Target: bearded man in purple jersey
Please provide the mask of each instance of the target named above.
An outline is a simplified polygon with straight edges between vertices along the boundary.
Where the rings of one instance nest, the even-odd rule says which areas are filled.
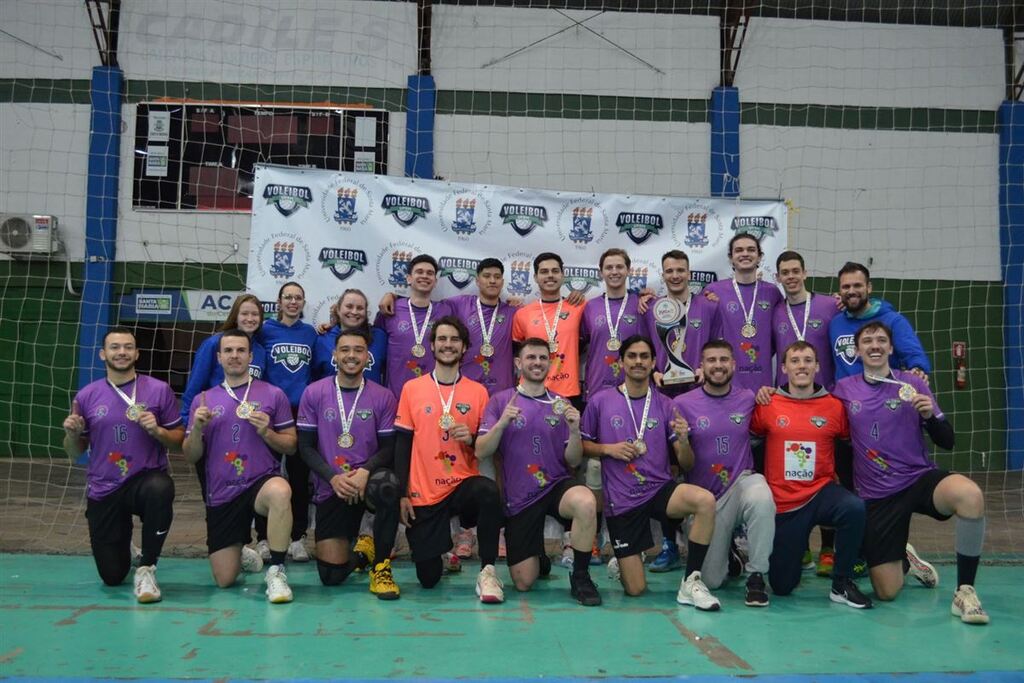
[[[296,450],[297,438],[289,400],[282,390],[266,382],[252,379],[247,369],[252,359],[251,340],[245,332],[234,330],[223,333],[218,347],[218,360],[224,371],[223,383],[196,396],[191,407],[189,429],[182,447],[186,458],[193,465],[206,456],[207,489],[206,493],[207,541],[210,564],[217,586],[224,588],[233,584],[242,570],[242,547],[250,539],[250,527],[256,514],[267,517],[270,566],[265,577],[267,598],[270,603],[290,603],[293,596],[283,569],[292,529],[291,486],[280,474],[280,463],[275,454],[293,455]]]
[[[124,327],[111,329],[105,336],[99,355],[106,368],[106,376],[87,385],[74,397],[71,414],[63,421],[64,432],[63,449],[75,461],[89,448],[87,476],[87,516],[92,553],[100,576],[106,585],[120,585],[131,567],[132,515],[138,515],[142,522],[142,555],[133,580],[135,596],[140,603],[160,602],[162,596],[156,577],[156,565],[173,517],[174,484],[167,472],[167,450],[180,448],[184,433],[174,393],[166,383],[135,372],[139,354],[133,333]]]
[[[862,326],[854,336],[855,349],[863,365],[863,373],[840,379],[833,394],[843,402],[849,418],[854,455],[853,466],[855,492],[866,501],[867,519],[863,547],[875,593],[883,602],[895,599],[903,587],[905,574],[909,572],[928,588],[935,588],[939,579],[934,567],[920,559],[908,541],[911,516],[917,512],[944,522],[956,515],[957,580],[950,612],[968,624],[987,624],[989,620],[974,587],[985,532],[984,495],[976,483],[966,477],[938,468],[931,458],[921,430],[925,430],[936,445],[947,450],[954,446],[954,431],[938,405],[927,383],[916,372],[895,370],[888,364],[893,353],[892,332],[883,322],[874,321]]]

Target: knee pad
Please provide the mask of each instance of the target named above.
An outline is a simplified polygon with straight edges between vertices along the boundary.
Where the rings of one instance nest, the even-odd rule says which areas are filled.
[[[400,498],[400,483],[397,477],[392,471],[383,470],[372,474],[367,483],[366,497],[375,507],[379,504],[385,507],[398,505]]]
[[[416,572],[419,583],[425,588],[433,588],[440,580],[443,573],[443,560],[439,557],[431,560],[416,563]]]
[[[352,563],[340,564],[329,563],[317,558],[317,565],[320,578],[323,585],[328,586],[341,585],[353,571]]]

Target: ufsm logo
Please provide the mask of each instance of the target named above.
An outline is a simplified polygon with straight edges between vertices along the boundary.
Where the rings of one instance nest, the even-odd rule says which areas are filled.
[[[333,216],[336,223],[352,226],[358,219],[358,213],[356,203],[356,198],[358,194],[358,189],[354,188],[339,188],[337,191],[337,200],[336,209]]]
[[[699,253],[705,250],[717,247],[722,241],[725,231],[721,218],[713,208],[701,202],[696,202],[682,207],[673,218],[671,229],[673,240],[677,246]]]
[[[664,226],[663,217],[658,213],[619,212],[616,222],[620,234],[624,233],[637,245],[644,243],[653,235],[658,235]]]
[[[310,188],[302,186],[294,186],[274,184],[268,184],[264,190],[263,196],[267,204],[273,204],[279,213],[285,217],[289,217],[301,208],[307,208],[313,199]]]
[[[593,288],[599,286],[601,281],[599,269],[594,267],[565,265],[564,269],[565,281],[565,287],[571,292],[579,292],[584,295]]]
[[[324,190],[321,196],[321,214],[326,222],[332,222],[345,229],[364,224],[369,220],[374,211],[374,199],[372,190],[365,184],[358,179],[344,176],[337,176]]]
[[[298,279],[306,274],[311,259],[308,246],[297,235],[290,233],[276,233],[267,238],[256,250],[256,261],[257,269],[261,274],[280,280]]]
[[[532,290],[532,256],[524,252],[511,252],[503,259],[508,277],[507,284],[508,293],[512,296],[525,297],[529,296]]]
[[[631,268],[629,272],[627,289],[631,292],[637,293],[646,288],[648,280],[648,268],[644,266]]]
[[[426,216],[430,211],[430,205],[428,199],[424,197],[392,194],[386,194],[380,207],[402,227],[409,227],[417,220]]]
[[[442,201],[438,211],[439,218],[442,230],[451,232],[462,239],[468,239],[475,236],[482,236],[490,226],[491,220],[491,207],[487,199],[467,190],[459,190],[450,194]]]
[[[543,206],[507,203],[502,205],[499,214],[504,224],[510,225],[517,234],[524,237],[538,227],[543,227],[548,219],[547,209]]]
[[[560,238],[564,241],[569,241],[578,249],[584,249],[593,242],[601,243],[607,235],[609,222],[607,214],[597,200],[587,197],[566,201],[561,207],[556,223]]]
[[[377,253],[375,263],[378,286],[405,290],[408,286],[407,278],[411,260],[418,254],[423,252],[420,246],[404,241],[396,241],[386,245]]]
[[[328,268],[338,279],[343,281],[349,278],[357,271],[362,272],[367,264],[367,254],[361,250],[326,247],[321,249],[318,259],[322,268]]]
[[[459,289],[463,289],[475,280],[476,270],[479,260],[475,259],[457,257],[443,256],[438,259],[439,270],[438,275],[438,279],[446,278],[452,284]]]

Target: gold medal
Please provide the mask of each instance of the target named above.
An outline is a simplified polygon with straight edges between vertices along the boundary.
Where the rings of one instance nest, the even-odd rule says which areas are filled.
[[[570,404],[568,401],[561,397],[559,397],[554,399],[552,403],[552,410],[555,414],[559,415],[563,415],[567,410]]]
[[[445,413],[439,420],[439,425],[443,430],[447,431],[451,429],[455,424],[455,420],[453,416],[449,413]]]
[[[609,351],[618,351],[621,347],[621,343],[619,339],[614,336],[607,341],[606,346]]]
[[[647,445],[645,441],[640,439],[638,439],[633,442],[633,445],[639,455],[645,455],[647,452]]]
[[[745,338],[752,338],[756,336],[757,332],[757,328],[752,322],[748,322],[742,326],[740,331],[741,335]]]
[[[238,404],[235,412],[238,418],[248,420],[251,416],[253,412],[253,405],[247,401],[243,401]]]
[[[554,353],[558,352],[558,346],[557,342],[553,340],[549,340],[548,346],[549,350],[549,352]]]
[[[905,402],[911,402],[918,393],[914,387],[908,383],[901,383],[898,391],[898,395],[901,400]]]
[[[493,356],[495,352],[495,349],[493,345],[489,343],[483,343],[480,348],[480,354],[485,357],[489,358]]]
[[[424,345],[420,344],[415,344],[411,349],[412,355],[417,358],[424,358],[426,351]]]
[[[352,435],[346,432],[340,435],[337,440],[338,445],[342,448],[346,448],[347,449],[352,447],[354,443],[354,439]]]
[[[137,403],[133,403],[128,406],[125,414],[128,419],[133,422],[137,422],[140,418],[142,413],[145,409],[144,405]]]

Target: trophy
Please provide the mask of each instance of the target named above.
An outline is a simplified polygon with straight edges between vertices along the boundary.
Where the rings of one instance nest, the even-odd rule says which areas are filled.
[[[668,362],[662,381],[663,385],[673,385],[690,383],[695,381],[695,373],[681,356],[685,350],[686,313],[682,304],[676,299],[669,297],[665,297],[657,300],[654,305],[653,312],[659,336],[667,352]],[[673,331],[677,331],[675,340],[670,343],[669,337]]]

